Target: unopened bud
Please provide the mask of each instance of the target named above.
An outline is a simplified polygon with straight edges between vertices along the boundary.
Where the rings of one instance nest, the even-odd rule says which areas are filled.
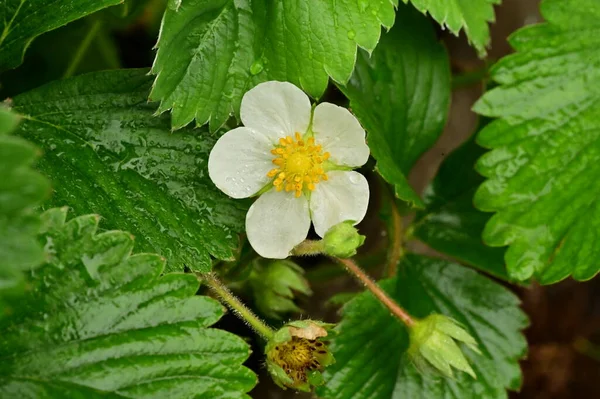
[[[333,226],[328,230],[323,238],[323,245],[324,253],[328,255],[343,258],[348,258],[357,254],[356,250],[365,242],[365,236],[359,234],[357,229],[353,225],[354,221],[346,221]]]

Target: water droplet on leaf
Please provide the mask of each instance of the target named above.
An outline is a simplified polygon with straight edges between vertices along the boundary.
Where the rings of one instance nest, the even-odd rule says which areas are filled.
[[[256,60],[252,65],[251,64],[250,71],[252,75],[256,75],[260,73],[264,68],[264,64],[262,59],[258,59],[260,60]]]

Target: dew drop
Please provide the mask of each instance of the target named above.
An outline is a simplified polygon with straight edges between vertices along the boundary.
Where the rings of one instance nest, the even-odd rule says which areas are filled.
[[[252,75],[256,75],[263,71],[264,67],[264,64],[262,59],[258,59],[260,60],[257,60],[252,64],[250,68],[250,72]]]
[[[170,0],[168,3],[168,8],[172,10],[177,11],[181,5],[182,0]]]
[[[347,33],[348,38],[352,40],[353,39],[355,38],[356,34],[357,33],[353,30],[349,30]]]
[[[359,183],[361,179],[359,178],[361,177],[354,173],[352,173],[351,175],[350,173],[349,179],[352,184],[357,184]]]

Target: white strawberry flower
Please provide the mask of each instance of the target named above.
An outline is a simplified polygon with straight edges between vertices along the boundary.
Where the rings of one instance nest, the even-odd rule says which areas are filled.
[[[286,258],[295,246],[306,238],[312,221],[317,234],[322,238],[330,227],[349,219],[357,223],[364,219],[369,199],[369,188],[365,176],[351,170],[362,165],[368,160],[369,149],[365,141],[365,132],[355,117],[346,109],[330,103],[320,103],[313,108],[307,95],[297,87],[287,82],[270,81],[258,85],[244,95],[241,105],[241,120],[245,126],[229,131],[219,138],[211,152],[208,163],[209,175],[216,186],[232,198],[245,198],[260,195],[250,208],[246,217],[246,231],[250,243],[259,255],[268,258]]]

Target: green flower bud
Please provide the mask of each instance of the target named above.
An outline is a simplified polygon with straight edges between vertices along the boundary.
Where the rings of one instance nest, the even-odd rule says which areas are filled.
[[[408,353],[417,368],[422,371],[429,371],[438,372],[447,377],[453,378],[453,368],[463,371],[476,378],[475,374],[456,341],[464,343],[475,352],[480,353],[475,340],[470,334],[463,329],[457,321],[439,314],[433,314],[424,319],[416,321],[410,330],[410,344]]]
[[[356,250],[365,242],[365,236],[359,234],[357,230],[353,225],[354,221],[346,221],[333,226],[328,230],[323,238],[323,252],[328,255],[343,258],[348,258],[356,255]]]
[[[254,269],[249,279],[249,283],[254,295],[254,299],[255,305],[260,312],[267,317],[280,320],[285,313],[298,312],[302,311],[294,302],[295,293],[301,293],[308,296],[313,294],[307,281],[304,277],[304,270],[291,261],[287,260],[277,260],[264,263],[261,261],[253,262]]]
[[[302,391],[309,392],[315,386],[321,385],[325,382],[321,373],[327,366],[335,362],[333,355],[329,352],[325,339],[334,325],[317,321],[307,320],[290,322],[276,332],[265,348],[267,368],[275,383],[285,389],[286,387]]]

